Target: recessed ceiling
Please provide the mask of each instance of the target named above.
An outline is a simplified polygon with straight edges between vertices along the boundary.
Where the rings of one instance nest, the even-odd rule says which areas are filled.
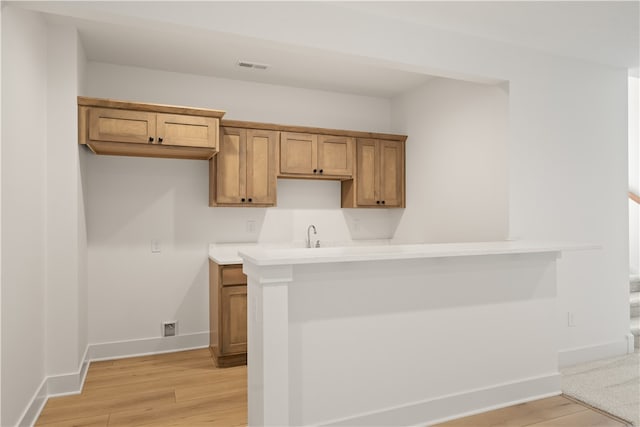
[[[139,28],[72,18],[50,17],[53,21],[71,23],[77,27],[88,60],[169,71],[264,83],[379,97],[390,97],[422,85],[433,76],[378,66],[365,60],[319,50],[302,49],[271,42],[222,33],[217,33],[195,29],[181,32],[178,28],[152,30],[145,28],[143,32]],[[238,66],[238,61],[245,61],[261,65],[268,64],[268,68]]]
[[[221,32],[195,25],[164,25],[127,15],[123,5],[175,9],[174,2],[108,3],[81,2],[33,2],[31,8],[52,14],[49,19],[68,21],[78,27],[88,60],[185,73],[371,96],[390,97],[424,84],[432,75],[393,68],[395,64],[386,64],[368,59]],[[410,1],[406,2],[349,2],[323,3],[338,14],[348,8],[363,14],[382,16],[389,20],[404,21],[534,49],[561,56],[577,58],[623,68],[637,69],[640,61],[640,1],[561,1],[539,2],[522,1],[504,2],[478,1]],[[194,2],[187,5],[191,15],[208,16],[215,11],[215,2]],[[239,60],[270,65],[266,70],[236,66]],[[290,7],[287,2],[273,3],[273,12]],[[253,4],[241,2],[237,6],[241,11]],[[108,9],[93,8],[97,5]]]

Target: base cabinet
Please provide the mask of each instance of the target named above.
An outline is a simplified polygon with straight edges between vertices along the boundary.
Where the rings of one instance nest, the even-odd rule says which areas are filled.
[[[210,285],[209,289],[210,295],[210,350],[217,367],[227,367],[245,365],[247,360],[247,293],[246,276],[242,271],[242,265],[238,264],[228,265],[221,265],[209,260]]]

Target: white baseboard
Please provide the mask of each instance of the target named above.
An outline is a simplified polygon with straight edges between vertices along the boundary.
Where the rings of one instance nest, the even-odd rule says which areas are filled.
[[[561,378],[559,372],[546,375],[492,386],[439,397],[373,412],[314,424],[325,426],[393,426],[402,425],[421,426],[444,422],[454,419],[525,402],[561,394]]]
[[[47,377],[47,393],[48,397],[78,394],[81,392],[89,365],[88,355],[89,349],[89,344],[85,350],[78,372]]]
[[[178,335],[174,337],[168,337],[152,338],[124,341],[94,344],[90,344],[89,355],[89,360],[93,361],[114,359],[172,352],[208,347],[209,343],[209,332],[202,332],[192,334]]]
[[[601,359],[619,356],[627,354],[629,351],[629,337],[625,336],[622,340],[604,343],[592,346],[588,346],[558,351],[558,359],[559,367],[562,368],[573,365]],[[631,339],[631,343],[633,346],[633,336]],[[633,352],[633,348],[631,348],[631,352]]]
[[[49,397],[71,395],[81,393],[89,366],[91,361],[114,359],[172,352],[208,347],[209,343],[209,332],[202,332],[193,334],[179,335],[175,337],[154,338],[116,342],[93,344],[88,345],[85,351],[83,359],[77,372],[66,374],[45,377],[24,412],[18,424],[20,426],[33,426],[45,405]]]
[[[17,426],[33,426],[35,423],[45,405],[48,398],[47,391],[47,378],[45,377],[36,391],[29,404],[26,408]]]

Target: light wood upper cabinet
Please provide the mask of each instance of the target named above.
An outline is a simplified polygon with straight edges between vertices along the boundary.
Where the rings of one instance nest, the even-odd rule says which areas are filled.
[[[324,175],[341,176],[349,177],[353,175],[353,139],[348,137],[339,136],[318,135],[318,153],[317,157],[320,173]]]
[[[378,196],[380,177],[378,172],[379,168],[379,163],[380,157],[378,153],[378,140],[358,140],[356,146],[356,157],[357,161],[356,174],[356,179],[357,187],[356,198],[358,206],[376,206],[376,201],[380,200]]]
[[[156,126],[156,114],[146,112],[99,108],[92,108],[88,110],[89,118],[89,140],[94,141],[104,141],[130,143],[145,144],[152,142],[155,136]]]
[[[383,140],[378,142],[380,163],[378,176],[379,180],[378,186],[379,192],[379,198],[382,204],[392,207],[404,207],[404,186],[405,174],[404,167],[405,161],[404,148],[404,144],[393,141],[387,141]]]
[[[210,160],[210,206],[274,206],[276,202],[276,145],[279,133],[275,131],[222,127],[220,145],[218,155]]]
[[[282,132],[280,139],[280,152],[279,177],[304,178],[347,179],[353,177],[353,138],[345,136],[320,135],[304,133]]]
[[[195,159],[208,159],[215,155],[218,147],[219,120],[225,112],[221,111],[129,102],[90,98],[78,97],[79,115],[79,144],[85,144],[97,154]]]
[[[405,207],[405,175],[404,166],[405,162],[404,141],[397,141],[370,139],[357,139],[356,144],[356,173],[354,179],[342,183],[342,208],[367,207]]]
[[[297,175],[310,175],[317,171],[317,136],[309,134],[299,133],[283,132],[280,138],[280,174]]]
[[[206,117],[179,115],[157,114],[157,131],[158,143],[168,145],[190,147],[217,148],[218,134],[218,120]]]

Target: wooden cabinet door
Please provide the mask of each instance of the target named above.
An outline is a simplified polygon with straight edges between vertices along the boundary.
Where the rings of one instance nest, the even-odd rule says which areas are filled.
[[[118,142],[146,144],[155,142],[156,136],[156,114],[145,112],[113,109],[91,108],[89,111],[89,140],[96,141]]]
[[[317,136],[311,134],[283,132],[280,139],[280,174],[303,175],[314,175],[314,169],[317,169]]]
[[[247,352],[247,286],[228,286],[222,288],[221,293],[222,325],[222,345],[221,354]]]
[[[277,131],[256,130],[248,129],[246,133],[246,193],[247,199],[251,204],[270,205],[276,205],[276,172],[275,168],[276,154],[276,146],[279,134]]]
[[[402,207],[404,204],[404,159],[403,144],[397,141],[388,141],[382,140],[378,142],[379,146],[379,196],[381,203],[388,207]]]
[[[222,128],[222,136],[218,153],[215,160],[217,169],[216,172],[216,202],[220,204],[237,204],[242,203],[242,199],[246,199],[246,130],[235,128]]]
[[[218,119],[207,117],[182,115],[162,114],[157,114],[157,143],[165,145],[189,147],[216,148],[218,139]]]
[[[353,173],[353,138],[341,136],[336,136],[320,135],[318,138],[318,160],[317,164],[319,173],[323,175],[352,177]]]
[[[356,145],[357,172],[356,181],[356,206],[376,206],[376,202],[380,200],[378,194],[379,181],[378,166],[378,145],[376,140],[370,139],[358,139]]]

